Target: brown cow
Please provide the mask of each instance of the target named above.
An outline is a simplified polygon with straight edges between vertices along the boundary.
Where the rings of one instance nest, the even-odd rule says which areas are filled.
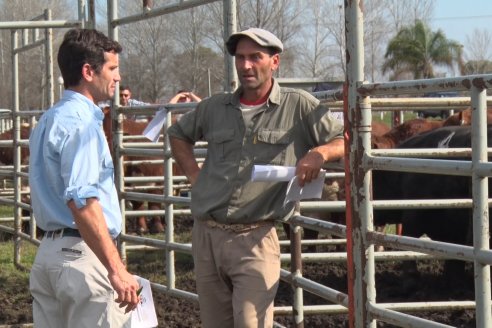
[[[401,124],[395,127],[388,132],[382,135],[383,136],[372,135],[372,149],[384,149],[395,148],[399,144],[409,138],[420,133],[438,128],[443,125],[443,121],[439,120],[413,119]]]
[[[0,147],[0,162],[6,165],[13,165],[13,147]],[[24,140],[29,139],[30,132],[30,128],[28,124],[22,124],[20,131],[20,138]],[[21,147],[21,165],[27,165],[29,160],[29,149],[26,147]],[[0,134],[0,140],[13,140],[13,128]]]
[[[450,116],[444,121],[443,126],[464,125],[471,125],[472,117],[472,111],[471,107],[470,107],[466,109],[458,112]],[[487,125],[492,124],[492,108],[488,108],[487,111]]]
[[[383,135],[391,130],[391,129],[388,125],[383,122],[373,121],[371,125],[372,128],[371,135],[375,135],[379,136]]]
[[[124,175],[129,177],[150,176],[163,176],[164,172],[163,168],[163,164],[144,163],[139,165],[125,164],[124,167]],[[123,134],[127,136],[136,136],[141,135],[148,123],[146,122],[139,122],[129,119],[125,119],[123,122]],[[109,110],[105,109],[105,116],[103,124],[104,130],[109,144],[111,145],[112,141],[111,124],[111,119],[109,114]],[[164,232],[164,226],[161,217],[157,216],[152,218],[150,232],[155,233]],[[144,234],[149,232],[146,216],[139,216],[137,219],[137,225],[136,230],[138,234]],[[129,161],[152,160],[156,158],[141,156],[124,156],[123,161]],[[133,210],[145,210],[145,202],[141,201],[133,200],[129,202],[131,203]],[[161,204],[150,202],[147,204],[149,210],[157,210],[161,209]],[[149,192],[153,193],[162,194],[162,187]]]

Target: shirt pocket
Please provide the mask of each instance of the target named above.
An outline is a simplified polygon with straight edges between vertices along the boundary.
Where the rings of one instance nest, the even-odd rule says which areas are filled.
[[[212,132],[211,137],[209,141],[209,150],[212,156],[217,159],[222,161],[226,160],[236,160],[237,157],[240,151],[241,146],[234,141],[235,133],[234,129],[223,129]]]
[[[272,164],[283,165],[285,162],[287,149],[291,142],[291,137],[288,130],[282,129],[259,129],[257,133],[255,148],[255,164]]]

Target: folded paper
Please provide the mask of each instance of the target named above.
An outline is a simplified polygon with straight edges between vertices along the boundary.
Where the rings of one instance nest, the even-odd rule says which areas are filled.
[[[258,182],[289,182],[286,193],[286,197],[284,201],[284,206],[291,201],[297,201],[303,199],[320,199],[321,197],[323,186],[325,179],[325,171],[321,170],[317,178],[306,184],[301,188],[299,184],[298,179],[295,175],[296,167],[291,167],[271,165],[254,165],[251,180]]]
[[[154,142],[154,143],[158,142],[161,131],[166,122],[167,118],[167,112],[166,108],[160,109],[162,110],[157,111],[154,117],[149,123],[144,130],[142,134],[150,140]]]
[[[140,295],[140,302],[137,306],[137,308],[132,311],[131,316],[131,328],[153,328],[158,326],[157,316],[156,315],[154,303],[152,295],[151,286],[149,280],[143,278],[138,276],[134,276],[137,280],[142,288]]]

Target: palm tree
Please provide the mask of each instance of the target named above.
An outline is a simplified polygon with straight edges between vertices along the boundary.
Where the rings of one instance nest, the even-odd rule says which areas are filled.
[[[394,38],[390,40],[385,56],[385,61],[383,65],[383,73],[392,70],[394,74],[392,79],[397,79],[400,74],[405,73],[411,73],[415,79],[434,77],[434,65],[443,65],[453,68],[453,63],[457,63],[461,72],[463,70],[462,49],[462,45],[455,41],[447,39],[441,29],[434,33],[424,22],[417,20],[413,26],[403,27]]]

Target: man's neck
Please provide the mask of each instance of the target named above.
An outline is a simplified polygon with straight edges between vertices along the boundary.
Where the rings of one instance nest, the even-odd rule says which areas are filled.
[[[271,92],[271,90],[273,86],[273,80],[272,83],[267,87],[269,88],[255,89],[244,89],[239,100],[243,103],[249,105],[255,105],[263,103],[267,100]]]

